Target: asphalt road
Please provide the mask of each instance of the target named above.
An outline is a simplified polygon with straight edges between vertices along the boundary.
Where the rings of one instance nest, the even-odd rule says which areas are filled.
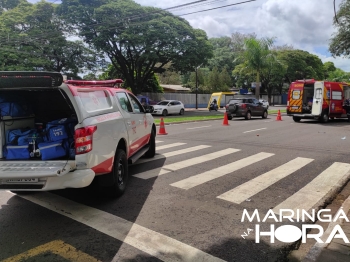
[[[255,229],[257,222],[241,221],[244,209],[251,213],[257,208],[262,218],[270,209],[278,207],[291,208],[302,208],[311,204],[318,207],[325,206],[348,179],[346,172],[350,170],[348,155],[350,124],[344,120],[336,120],[324,125],[313,121],[293,122],[291,118],[285,116],[282,121],[275,121],[275,116],[267,119],[255,118],[251,120],[235,119],[229,122],[230,126],[223,126],[221,120],[171,125],[166,126],[167,135],[157,137],[157,158],[148,162],[142,159],[130,168],[130,178],[127,192],[118,199],[110,200],[92,186],[84,189],[59,190],[54,192],[17,195],[4,191],[0,192],[0,261],[83,261],[277,261],[284,261],[293,244],[280,242],[270,243],[270,237],[262,236],[259,243],[255,243],[255,234],[251,233],[243,239],[242,235],[249,229]],[[315,179],[336,162],[344,163],[342,169],[329,170],[330,174],[323,177],[332,188],[326,192],[315,186]],[[268,231],[271,224],[284,225],[269,220],[265,223],[260,223],[261,231]],[[299,201],[290,202],[290,197],[295,197]],[[247,188],[238,187],[245,184]],[[299,228],[301,223],[295,223]]]
[[[185,114],[183,115],[174,114],[166,116],[165,118],[176,118],[180,117],[197,116],[201,116],[206,115],[204,116],[217,115],[221,115],[226,111],[224,110],[226,109],[222,108],[217,111],[210,111],[209,113],[209,110],[204,108],[194,109],[196,108],[186,108],[185,110]],[[268,111],[275,110],[284,109],[282,110],[286,109],[286,106],[270,106],[268,109]],[[164,116],[158,115],[154,115],[155,118],[158,119],[162,117],[164,118]]]

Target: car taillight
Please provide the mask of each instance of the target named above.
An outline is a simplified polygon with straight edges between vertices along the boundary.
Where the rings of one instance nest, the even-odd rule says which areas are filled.
[[[229,104],[228,103],[225,107],[227,110],[229,108]]]
[[[93,133],[97,130],[97,126],[86,126],[88,127],[80,128],[75,130],[75,148],[76,154],[83,154],[91,151],[92,149]]]
[[[241,104],[241,108],[246,108],[246,104]]]

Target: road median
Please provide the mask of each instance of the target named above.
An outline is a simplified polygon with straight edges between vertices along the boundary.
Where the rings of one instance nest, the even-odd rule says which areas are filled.
[[[192,122],[206,121],[213,120],[223,120],[224,118],[224,114],[220,115],[206,115],[192,116],[172,117],[166,118],[168,117],[163,117],[164,123],[165,125],[170,124],[176,124]],[[268,113],[270,115],[277,115],[279,110],[269,110]],[[158,127],[160,124],[160,118],[155,118],[155,123]],[[286,112],[286,110],[280,110],[281,114],[285,114]]]

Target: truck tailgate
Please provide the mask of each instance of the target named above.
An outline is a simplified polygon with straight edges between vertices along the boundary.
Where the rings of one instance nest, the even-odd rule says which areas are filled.
[[[0,179],[28,178],[35,178],[55,176],[61,176],[65,174],[74,169],[75,161],[45,161],[47,162],[42,161],[38,162],[34,161],[0,161]]]

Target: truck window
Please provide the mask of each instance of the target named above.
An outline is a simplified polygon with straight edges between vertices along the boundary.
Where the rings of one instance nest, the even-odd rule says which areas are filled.
[[[336,91],[332,91],[332,99],[335,100],[342,100],[342,92]]]
[[[126,94],[127,93],[122,92],[118,92],[116,93],[120,104],[123,110],[127,112],[133,112],[133,110],[131,106],[131,104]]]
[[[94,91],[86,90],[80,89],[82,90],[77,90],[77,92],[79,96],[86,111],[89,112],[97,111],[112,108],[111,100],[110,99],[108,93],[102,90],[98,90]]]
[[[293,100],[299,100],[300,98],[300,92],[301,94],[300,90],[293,90],[292,97]]]
[[[322,90],[321,88],[317,88],[316,90],[315,97],[317,99],[321,99],[323,97]]]
[[[134,113],[139,113],[144,112],[144,109],[140,103],[138,99],[131,94],[130,93],[128,94],[129,96],[134,109]]]

